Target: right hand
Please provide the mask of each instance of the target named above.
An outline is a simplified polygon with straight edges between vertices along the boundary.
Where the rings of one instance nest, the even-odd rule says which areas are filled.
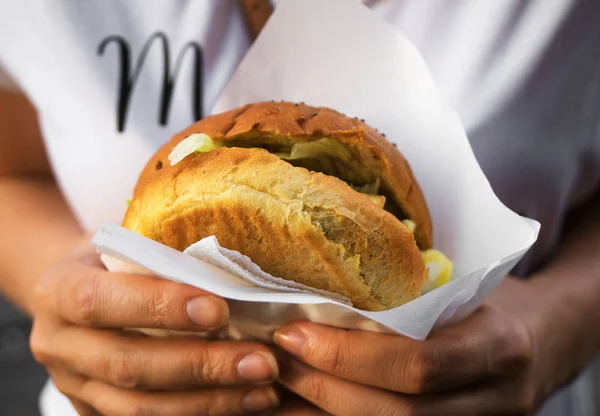
[[[134,332],[125,332],[121,328],[158,328],[188,331],[212,331],[226,324],[229,309],[224,299],[189,286],[141,275],[110,273],[103,267],[92,245],[88,242],[72,253],[56,267],[40,279],[35,291],[34,324],[30,342],[34,357],[47,368],[57,388],[68,397],[81,415],[205,415],[237,414],[263,410],[278,406],[279,400],[271,383],[278,375],[277,363],[270,349],[259,343],[236,341],[208,341],[192,337],[146,337]]]

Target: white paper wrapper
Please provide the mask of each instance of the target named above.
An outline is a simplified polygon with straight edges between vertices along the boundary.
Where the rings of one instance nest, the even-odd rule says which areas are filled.
[[[508,209],[498,200],[476,161],[463,128],[455,113],[443,101],[422,59],[412,44],[396,30],[359,3],[346,0],[283,0],[279,5],[222,95],[213,112],[221,112],[247,103],[266,100],[302,101],[312,105],[330,107],[365,120],[395,142],[409,162],[423,190],[433,218],[435,247],[448,255],[454,262],[453,280],[448,284],[396,309],[380,312],[362,311],[296,286],[279,291],[272,287],[278,283],[255,269],[251,279],[258,279],[260,286],[235,276],[256,266],[242,263],[236,253],[220,250],[215,239],[204,240],[181,253],[116,226],[107,224],[99,231],[94,240],[109,269],[115,271],[138,271],[178,281],[207,290],[230,300],[231,323],[221,336],[269,340],[273,329],[294,320],[305,319],[346,328],[357,328],[401,334],[417,339],[425,339],[432,329],[463,318],[475,309],[510,270],[536,240],[539,229],[537,222],[519,216]]]

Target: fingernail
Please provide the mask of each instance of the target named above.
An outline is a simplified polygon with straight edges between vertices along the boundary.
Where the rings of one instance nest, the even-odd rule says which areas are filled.
[[[194,323],[205,328],[214,328],[222,326],[228,318],[229,311],[226,302],[222,299],[212,296],[202,296],[190,300],[186,306],[186,312],[189,319]]]
[[[237,364],[237,372],[240,377],[247,380],[258,381],[263,381],[276,379],[278,376],[278,368],[276,360],[272,354],[260,351],[251,353],[243,357]]]
[[[251,391],[244,397],[243,402],[244,409],[249,412],[256,412],[264,410],[271,408],[278,407],[280,403],[279,399],[273,388],[268,388],[260,389],[256,389]]]
[[[287,351],[295,355],[301,356],[302,354],[303,348],[306,342],[306,338],[304,334],[299,330],[295,328],[285,329],[276,331],[274,335],[274,342],[282,348]]]

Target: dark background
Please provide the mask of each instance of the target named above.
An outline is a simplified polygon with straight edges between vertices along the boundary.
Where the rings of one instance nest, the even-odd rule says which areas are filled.
[[[47,378],[45,370],[34,361],[28,346],[31,323],[28,318],[11,307],[4,299],[0,297],[0,416],[39,416],[38,401],[39,394]]]

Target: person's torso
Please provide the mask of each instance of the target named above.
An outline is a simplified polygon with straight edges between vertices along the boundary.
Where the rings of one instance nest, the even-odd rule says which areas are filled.
[[[0,61],[37,107],[49,156],[61,187],[78,218],[86,229],[92,230],[105,220],[119,222],[139,172],[152,153],[174,133],[207,114],[247,49],[250,41],[237,0],[149,2],[145,0],[113,0],[91,1],[65,0],[44,2],[43,1],[1,2],[0,30],[12,36],[0,38]]]

